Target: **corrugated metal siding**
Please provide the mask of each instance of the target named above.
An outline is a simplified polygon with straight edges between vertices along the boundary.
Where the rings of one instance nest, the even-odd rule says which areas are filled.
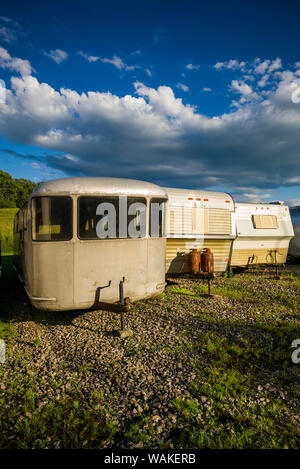
[[[216,272],[224,272],[227,267],[230,255],[230,251],[232,243],[232,240],[220,240],[206,239],[204,242],[203,248],[209,248],[212,250],[214,257],[214,264]]]
[[[214,255],[215,272],[222,272],[226,270],[229,257],[232,240],[216,239],[208,239],[200,240],[192,239],[188,240],[184,239],[172,239],[167,239],[166,254],[166,269],[167,273],[185,273],[189,272],[188,256],[190,249],[195,248],[199,249],[210,248]]]
[[[229,210],[221,209],[214,209],[210,208],[204,212],[208,212],[208,227],[207,225],[208,230],[205,234],[231,234],[231,215]]]
[[[173,207],[175,206],[169,208],[169,232],[172,234],[187,234],[193,232],[193,207]]]
[[[231,214],[230,210],[222,209],[217,209],[197,207],[189,206],[191,207],[183,206],[170,206],[167,213],[167,228],[169,233],[172,234],[184,235],[193,234],[231,234]]]
[[[260,264],[275,263],[275,258],[274,253],[270,253],[271,249],[241,249],[235,250],[234,248],[230,264],[233,266],[243,266],[247,265],[249,257],[251,259],[253,255],[256,256],[254,260],[253,264]],[[277,252],[277,263],[285,263],[287,255],[288,248],[280,248]]]

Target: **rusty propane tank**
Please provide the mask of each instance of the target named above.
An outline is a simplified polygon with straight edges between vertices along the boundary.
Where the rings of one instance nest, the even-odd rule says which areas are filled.
[[[200,267],[200,263],[201,259],[200,254],[197,249],[192,249],[190,252],[190,270],[192,274],[196,274],[199,273]]]
[[[202,271],[205,272],[213,273],[214,271],[214,258],[213,254],[209,248],[208,248],[204,250],[201,255],[201,263]]]

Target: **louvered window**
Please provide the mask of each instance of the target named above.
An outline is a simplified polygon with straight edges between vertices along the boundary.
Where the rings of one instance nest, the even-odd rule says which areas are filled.
[[[231,234],[231,215],[229,210],[221,209],[215,209],[211,208],[209,209],[205,209],[204,216],[204,234]]]
[[[253,225],[255,229],[274,229],[278,228],[278,224],[277,217],[274,215],[253,215],[252,219],[253,221]]]

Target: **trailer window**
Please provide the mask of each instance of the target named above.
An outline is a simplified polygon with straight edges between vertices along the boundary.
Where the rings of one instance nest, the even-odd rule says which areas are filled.
[[[151,237],[160,237],[164,236],[165,205],[165,199],[154,198],[150,201],[149,224],[149,233]]]
[[[278,227],[278,221],[276,216],[274,215],[253,215],[252,219],[254,228],[257,229],[277,229]]]
[[[36,197],[32,199],[32,239],[36,241],[66,241],[72,239],[72,199],[69,197],[61,197],[58,196],[54,197]]]
[[[123,238],[141,238],[146,236],[146,213],[147,207],[145,198],[137,197],[103,197],[83,196],[78,199],[78,238],[87,240]]]

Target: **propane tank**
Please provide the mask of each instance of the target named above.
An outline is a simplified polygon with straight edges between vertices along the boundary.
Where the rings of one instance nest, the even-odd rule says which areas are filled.
[[[197,249],[192,249],[190,252],[190,270],[192,274],[196,274],[199,273],[200,267],[200,254]]]
[[[214,258],[213,254],[209,248],[208,248],[204,250],[201,255],[201,263],[202,271],[205,272],[213,273],[214,271]]]

